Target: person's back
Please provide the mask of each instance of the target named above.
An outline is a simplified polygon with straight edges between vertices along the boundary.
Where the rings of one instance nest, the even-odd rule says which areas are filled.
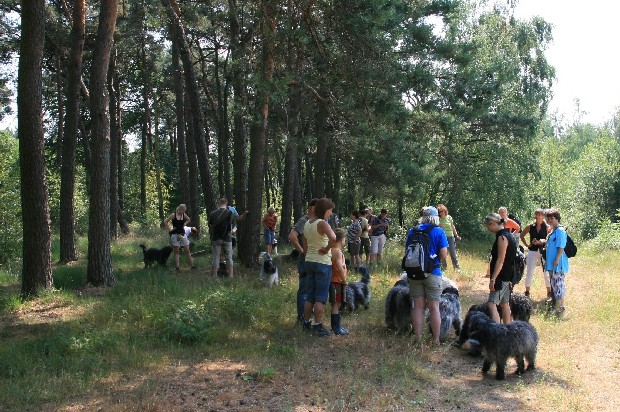
[[[305,259],[308,262],[315,262],[331,266],[331,250],[325,254],[321,254],[319,250],[326,247],[329,242],[328,236],[319,234],[317,227],[319,223],[323,221],[321,218],[312,220],[307,221],[304,228],[304,235],[307,245],[307,251]]]
[[[210,213],[209,218],[209,225],[212,232],[212,240],[222,240],[227,242],[231,240],[231,236],[232,224],[231,220],[232,216],[232,212],[226,208],[219,208]]]

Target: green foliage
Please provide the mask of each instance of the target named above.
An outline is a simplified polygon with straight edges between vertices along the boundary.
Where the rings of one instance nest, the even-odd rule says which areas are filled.
[[[208,334],[209,330],[212,325],[213,321],[204,306],[198,304],[192,301],[185,301],[180,304],[166,320],[166,333],[169,339],[185,344],[193,344],[198,342]]]
[[[608,218],[599,223],[596,237],[591,240],[588,245],[598,252],[601,252],[607,250],[620,250],[620,222],[611,222]],[[618,210],[616,216],[620,219],[620,210]]]
[[[22,218],[22,213],[28,212],[20,209],[21,200],[20,194],[19,153],[18,140],[9,131],[0,132],[0,168],[0,265],[6,264],[10,261],[15,261],[18,256],[21,256],[22,242],[22,230],[21,226]]]

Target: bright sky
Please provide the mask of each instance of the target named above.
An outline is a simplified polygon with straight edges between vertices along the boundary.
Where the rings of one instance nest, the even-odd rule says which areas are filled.
[[[580,111],[585,112],[581,120],[599,125],[612,118],[613,114],[620,105],[620,75],[617,70],[620,58],[615,45],[620,37],[620,26],[617,21],[620,11],[620,2],[612,0],[591,0],[587,1],[569,0],[519,0],[515,11],[516,17],[527,18],[538,15],[553,25],[553,42],[546,54],[548,61],[556,68],[556,80],[552,90],[554,95],[550,110],[550,114],[555,110],[564,115],[565,120],[574,120],[577,106],[575,100],[579,99]]]

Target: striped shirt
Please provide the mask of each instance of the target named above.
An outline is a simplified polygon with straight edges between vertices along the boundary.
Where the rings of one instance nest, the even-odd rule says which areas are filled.
[[[352,221],[352,223],[349,227],[347,233],[347,239],[348,243],[354,243],[359,242],[358,234],[361,230],[361,224],[359,219],[355,219],[357,220]]]

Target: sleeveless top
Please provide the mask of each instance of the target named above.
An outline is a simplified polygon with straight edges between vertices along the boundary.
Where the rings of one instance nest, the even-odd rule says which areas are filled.
[[[185,224],[184,214],[183,213],[181,220],[177,219],[177,214],[175,213],[173,218],[171,222],[172,222],[173,229],[170,232],[170,234],[185,234],[184,226]]]
[[[343,284],[346,282],[347,270],[345,261],[345,257],[344,253],[341,253],[341,261],[339,262],[334,262],[332,259],[332,275],[331,282],[334,283],[338,283]],[[344,278],[342,278],[338,269],[338,265],[342,267],[344,271]],[[334,250],[333,248],[332,251]]]
[[[536,239],[541,240],[546,239],[547,235],[547,225],[543,220],[540,231],[537,231],[535,222],[531,224],[529,232],[530,236],[530,246],[527,248],[532,251],[537,251],[541,249],[543,245],[531,245],[531,242]]]
[[[310,221],[305,223],[304,230],[304,235],[306,239],[308,248],[305,260],[307,262],[313,262],[331,266],[331,249],[325,254],[321,255],[318,251],[322,248],[328,246],[329,238],[325,235],[320,235],[318,232],[318,223],[322,221],[322,219],[318,219],[311,223]]]
[[[496,281],[502,281],[507,282],[512,280],[514,262],[516,254],[516,242],[514,241],[509,229],[504,228],[496,233],[496,239],[493,245],[491,253],[491,260],[490,265],[491,275],[493,275],[498,257],[498,240],[500,236],[504,236],[508,241],[508,245],[503,265],[501,270],[499,273]]]

